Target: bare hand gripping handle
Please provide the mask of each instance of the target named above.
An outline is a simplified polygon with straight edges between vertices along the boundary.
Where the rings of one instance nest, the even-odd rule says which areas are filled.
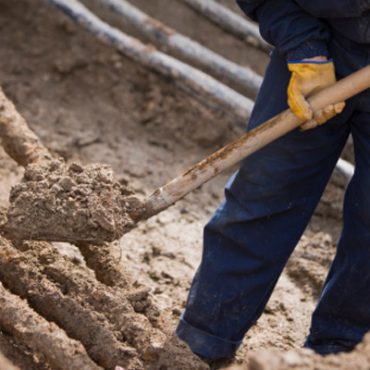
[[[178,200],[182,198],[187,194],[213,178],[226,169],[229,168],[258,150],[287,133],[300,126],[303,122],[298,119],[290,110],[286,110],[258,127],[225,146],[205,159],[198,163],[182,174],[157,190],[146,200],[146,211],[145,218],[149,218],[167,208]],[[308,99],[314,111],[317,111],[330,105],[344,101],[369,88],[370,88],[370,65],[369,65],[316,94]]]

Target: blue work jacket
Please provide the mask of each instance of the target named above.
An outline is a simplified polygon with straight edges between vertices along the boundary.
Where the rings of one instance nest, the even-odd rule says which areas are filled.
[[[327,45],[330,38],[334,36],[343,37],[370,49],[370,0],[237,0],[240,7],[251,18],[259,22],[261,33],[265,40],[276,47],[278,51],[290,60],[296,60],[321,55],[329,56]]]

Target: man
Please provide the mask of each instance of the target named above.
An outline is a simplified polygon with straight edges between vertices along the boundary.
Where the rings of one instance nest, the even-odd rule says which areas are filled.
[[[248,128],[254,128],[289,106],[299,118],[311,121],[302,127],[308,130],[295,130],[243,161],[237,174],[232,177],[225,190],[225,200],[204,229],[204,250],[201,264],[194,279],[184,313],[177,329],[177,335],[188,344],[194,353],[209,359],[228,358],[233,356],[247,331],[261,315],[279,276],[315,209],[349,135],[353,136],[357,168],[345,195],[343,231],[337,247],[337,252],[312,319],[310,332],[305,345],[323,355],[351,350],[370,328],[370,90],[361,94],[343,104],[329,107],[314,117],[305,97],[335,82],[336,77],[341,78],[370,63],[370,0],[239,0],[239,4],[246,14],[259,22],[261,33],[268,42],[275,46]],[[323,126],[319,125],[330,118],[334,118]]]

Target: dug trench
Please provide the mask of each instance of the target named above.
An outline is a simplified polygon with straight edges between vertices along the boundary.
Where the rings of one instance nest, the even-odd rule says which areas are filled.
[[[92,368],[114,369],[116,365],[126,369],[202,369],[207,367],[171,336],[184,306],[187,292],[201,254],[202,227],[222,198],[222,190],[228,175],[224,175],[207,184],[178,204],[126,234],[119,242],[100,245],[83,244],[78,247],[63,243],[28,242],[24,243],[0,238],[0,275],[1,287],[0,351],[21,370]],[[172,82],[144,69],[119,55],[84,32],[44,2],[32,0],[0,1],[0,84],[33,129],[55,156],[64,158],[68,163],[105,163],[113,168],[121,185],[130,184],[136,194],[144,196],[240,133],[228,116],[208,109],[175,87]],[[345,184],[337,175],[332,180],[313,219],[280,280],[262,318],[248,334],[237,355],[235,363],[251,369],[313,368],[334,369],[334,363],[349,369],[358,365],[370,367],[366,342],[353,353],[324,360],[310,353],[299,350],[307,333],[310,317],[334,252],[341,225],[341,204]],[[241,63],[252,65],[261,72],[267,61],[265,56],[257,53],[190,10],[180,1],[155,1],[136,0],[134,4],[210,47]],[[24,174],[22,169],[1,151],[0,202],[6,209],[11,186],[19,184]],[[94,5],[95,9],[107,20],[130,32],[115,16]],[[38,223],[37,217],[26,221]]]

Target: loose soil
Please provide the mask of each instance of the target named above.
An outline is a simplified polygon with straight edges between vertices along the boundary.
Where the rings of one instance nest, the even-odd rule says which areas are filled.
[[[63,218],[51,221],[47,212],[24,220],[25,228],[32,233],[41,232],[39,225],[46,221],[57,234],[62,221],[73,233],[85,231],[86,221],[74,223],[77,207],[87,210],[88,205],[78,204],[78,195],[72,191],[79,175],[75,163],[106,163],[108,167],[89,167],[89,177],[83,179],[84,187],[101,186],[100,192],[108,193],[108,203],[101,205],[112,210],[131,195],[122,190],[129,184],[140,199],[242,132],[229,117],[216,110],[210,110],[176,87],[174,83],[131,62],[80,29],[43,0],[0,1],[0,84],[30,125],[50,151],[67,162],[68,166],[40,170],[32,166],[25,172],[0,150],[0,205],[7,208],[11,185],[31,187],[32,197],[17,199],[17,187],[13,190],[14,212],[21,215],[35,201],[51,194],[52,187],[61,193],[63,202],[77,202]],[[66,343],[77,343],[78,353],[85,353],[95,366],[111,369],[118,365],[126,369],[208,369],[207,365],[193,355],[172,334],[184,306],[191,280],[201,256],[202,227],[222,199],[223,187],[230,173],[218,177],[171,208],[127,233],[119,242],[99,245],[12,241],[0,238],[0,280],[4,287],[4,296],[11,294],[11,300],[24,302],[11,308],[19,315],[23,309],[64,333]],[[366,342],[351,354],[322,359],[300,349],[308,330],[310,317],[334,252],[341,225],[341,205],[345,183],[336,176],[332,180],[311,222],[284,272],[262,317],[247,335],[234,362],[250,369],[283,369],[293,365],[300,369],[334,369],[329,361],[355,368],[359,361],[366,366],[370,364]],[[235,61],[250,65],[262,74],[268,57],[222,31],[190,9],[181,0],[134,0],[134,4],[172,26]],[[0,351],[20,369],[57,369],[45,349],[25,340],[19,327],[10,320],[0,325]],[[96,213],[95,223],[89,225],[88,234],[116,236],[116,213]],[[131,34],[136,34],[116,16],[91,1],[86,1],[100,16]],[[54,170],[67,181],[57,177],[53,183],[46,181],[43,174]],[[32,187],[39,175],[45,182],[42,189]],[[116,173],[119,186],[112,180],[110,167]],[[32,335],[45,334],[44,329],[37,329]],[[263,355],[254,352],[267,349]],[[95,181],[103,176],[105,182]],[[283,354],[289,350],[295,354]]]
[[[5,289],[0,282],[0,324],[2,328],[15,336],[20,341],[35,351],[41,353],[52,368],[59,369],[63,369],[67,362],[71,370],[83,369],[90,370],[97,370],[102,369],[90,359],[81,343],[68,338],[66,334],[56,325],[47,321],[38,315],[19,297],[13,295]]]
[[[135,221],[144,211],[144,207],[128,188],[115,181],[113,171],[108,165],[95,165],[83,166],[73,163],[67,166],[61,159],[41,164],[31,164],[27,166],[21,183],[13,188],[10,195],[10,204],[5,227],[6,232],[18,239],[49,240],[63,242],[93,242],[97,244],[118,239],[126,232],[135,227]]]
[[[348,369],[365,370],[369,369],[370,353],[370,337],[368,334],[364,339],[363,343],[359,344],[351,353],[345,353],[337,355],[331,355],[323,357],[315,354],[311,351],[306,349],[292,350],[284,353],[280,353],[275,350],[271,351],[259,351],[251,356],[249,366],[247,367],[240,367],[239,370],[268,370],[272,369],[277,370],[286,370],[290,369],[303,370],[346,370]]]

